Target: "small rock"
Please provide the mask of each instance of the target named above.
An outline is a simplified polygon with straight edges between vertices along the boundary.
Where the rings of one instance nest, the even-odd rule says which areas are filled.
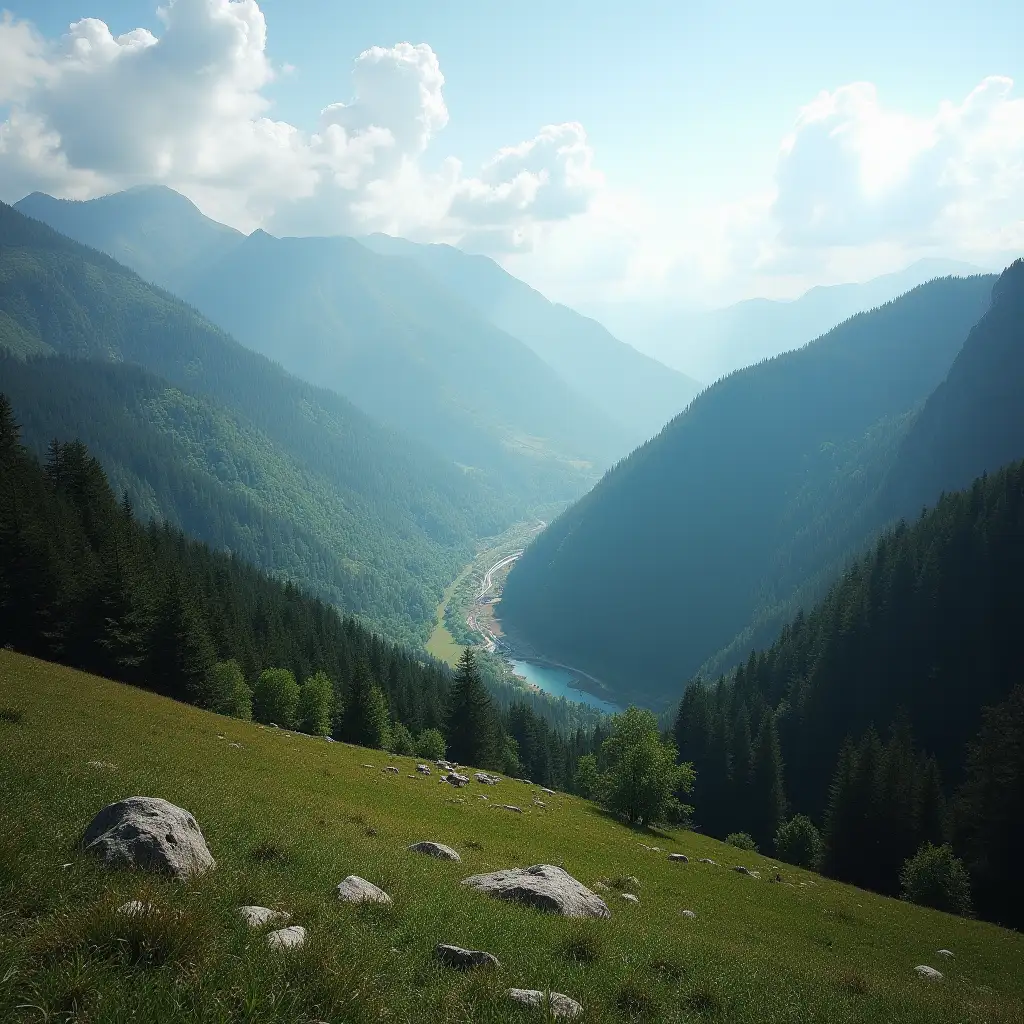
[[[717,866],[717,862],[712,859],[708,858],[700,858],[698,862],[704,864],[712,865],[713,866]]]
[[[117,913],[131,917],[142,917],[156,912],[156,908],[152,904],[138,900],[131,900],[118,907]]]
[[[680,915],[688,919],[696,919],[697,915],[694,911],[688,909],[684,909]]]
[[[937,970],[927,965],[917,965],[914,969],[919,976],[927,980],[936,981],[942,980],[943,974]]]
[[[368,764],[364,763],[361,767],[366,768],[372,769],[376,767],[376,766],[372,764]]]
[[[671,853],[667,856],[669,861],[683,863],[688,863],[689,859],[687,855],[679,853]]]
[[[478,799],[482,801],[489,802],[489,798],[485,795],[480,795],[479,794]]]
[[[639,898],[635,895],[631,893],[626,892],[621,894],[622,899],[623,899],[634,904],[639,904]]]
[[[149,797],[131,797],[106,806],[97,814],[86,830],[81,842],[86,851],[101,857],[106,866],[136,868],[164,872],[181,879],[200,874],[214,867],[216,863],[194,818],[189,812],[162,799]]]
[[[937,954],[946,958],[953,958],[954,956],[953,952],[947,949],[941,949],[937,951]]]
[[[243,906],[237,909],[239,914],[250,928],[259,928],[272,923],[289,921],[290,915],[284,912],[258,906]]]
[[[416,769],[419,774],[427,775],[431,775],[431,770],[429,766],[425,764],[417,764]]]
[[[266,937],[267,944],[273,949],[284,950],[300,948],[305,944],[306,936],[306,930],[303,926],[295,925],[270,932]]]
[[[594,883],[594,889],[604,891],[611,891],[611,888],[608,884],[601,880]]]
[[[242,749],[242,744],[238,742],[230,742],[229,747],[237,749]]]
[[[476,772],[474,775],[475,780],[481,784],[492,785],[496,785],[500,780],[496,777],[484,772]]]
[[[387,766],[382,770],[386,773],[400,774],[399,769],[395,766]]]
[[[447,966],[465,970],[477,968],[499,968],[500,964],[497,958],[491,953],[477,950],[468,950],[451,944],[439,944],[435,949],[435,957]]]
[[[555,795],[555,791],[552,789],[544,787],[541,787],[542,792],[548,795]]]
[[[461,775],[454,771],[450,771],[447,775],[443,776],[442,780],[455,787],[460,788],[468,784],[469,780],[467,776]]]
[[[740,874],[748,876],[752,876],[753,874],[749,869],[744,866],[734,866],[732,870]]]
[[[512,988],[508,992],[509,998],[525,1006],[548,1011],[553,1018],[573,1018],[579,1016],[583,1011],[583,1006],[579,1002],[564,994],[555,992],[546,993],[538,990],[531,990]]]
[[[508,811],[521,814],[523,813],[521,808],[517,806],[513,805],[502,805],[493,805],[493,809],[504,809]]]
[[[523,869],[516,868],[472,876],[463,880],[462,884],[496,898],[524,903],[538,909],[574,918],[610,917],[611,913],[604,901],[559,867],[542,864]]]
[[[87,762],[87,766],[99,770],[112,771],[117,770],[117,765],[111,762],[99,760],[92,760]]]
[[[439,859],[457,862],[461,862],[461,858],[457,851],[446,845],[429,841],[422,841],[413,844],[407,847],[408,851],[416,852]]]
[[[446,771],[451,771],[453,767],[451,763],[444,759],[440,759],[435,761],[435,765],[440,768]]]
[[[533,805],[542,808],[546,808],[547,804],[543,801],[538,799],[533,799]]]
[[[341,882],[336,888],[338,899],[344,902],[354,903],[373,902],[371,903],[391,904],[392,900],[386,893],[375,885],[358,876],[350,875]]]

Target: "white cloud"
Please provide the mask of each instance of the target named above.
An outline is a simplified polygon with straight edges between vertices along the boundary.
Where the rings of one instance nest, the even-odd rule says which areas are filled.
[[[211,215],[245,228],[260,226],[283,233],[354,233],[376,230],[457,241],[472,235],[476,245],[490,234],[492,247],[530,244],[541,226],[584,213],[600,180],[581,125],[547,126],[532,140],[501,150],[474,178],[452,157],[428,174],[420,160],[448,120],[439,60],[427,44],[374,47],[357,56],[352,71],[352,99],[326,105],[312,134],[270,118],[264,90],[277,74],[266,56],[266,22],[256,0],[171,0],[158,11],[163,26],[157,35],[141,29],[115,37],[101,20],[87,18],[75,23],[61,40],[43,41],[27,22],[6,18],[0,24],[0,99],[9,109],[0,131],[0,191],[8,201],[35,187],[78,199],[144,182],[166,183],[192,197]]]
[[[274,68],[267,55],[267,25],[256,0],[166,0],[156,34],[140,29],[115,37],[101,20],[83,18],[58,39],[44,39],[27,21],[0,18],[0,199],[13,200],[34,189],[81,199],[145,182],[165,183],[194,199],[209,215],[248,230],[260,225],[276,233],[360,233],[378,230],[497,254],[514,271],[561,300],[661,294],[677,301],[727,301],[750,294],[793,294],[812,284],[870,276],[934,253],[996,264],[1003,254],[1024,248],[1024,104],[1007,78],[987,78],[964,98],[943,101],[930,116],[912,116],[895,108],[870,83],[852,83],[821,94],[800,111],[779,150],[774,179],[722,206],[682,189],[661,205],[605,182],[583,125],[573,122],[542,127],[535,137],[503,148],[476,170],[433,155],[449,119],[439,58],[426,43],[374,47],[355,57],[348,97],[324,105],[312,133],[272,117],[265,87],[291,67]]]

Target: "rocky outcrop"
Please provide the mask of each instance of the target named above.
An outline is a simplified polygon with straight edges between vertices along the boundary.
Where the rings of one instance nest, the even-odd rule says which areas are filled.
[[[413,844],[406,848],[410,851],[415,852],[440,859],[457,862],[461,862],[461,858],[457,851],[446,845],[429,841],[422,841]]]
[[[522,1005],[546,1011],[553,1018],[571,1019],[580,1015],[583,1011],[583,1006],[579,1002],[564,994],[555,992],[546,993],[538,990],[512,988],[508,992],[509,998]]]
[[[390,896],[377,886],[358,876],[350,875],[343,880],[336,888],[338,899],[343,902],[356,903],[368,902],[372,903],[389,904],[393,903]]]
[[[500,964],[497,958],[489,952],[465,949],[454,945],[446,944],[439,944],[435,949],[435,958],[448,966],[463,970],[467,970],[479,968],[498,968]]]

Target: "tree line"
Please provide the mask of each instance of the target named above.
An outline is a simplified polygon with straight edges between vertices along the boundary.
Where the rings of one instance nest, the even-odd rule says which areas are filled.
[[[454,676],[447,666],[382,639],[357,620],[288,582],[276,581],[229,554],[215,551],[167,524],[138,518],[128,498],[115,496],[99,463],[81,442],[53,440],[42,463],[22,443],[10,401],[0,393],[0,645],[142,687],[206,708],[364,745],[426,756],[448,754],[461,762],[526,776],[541,784],[572,789],[576,762],[595,742],[593,731],[556,731],[530,704],[493,700],[470,651]]]
[[[787,815],[797,813],[821,834],[816,862],[836,878],[893,895],[901,891],[903,868],[921,850],[949,848],[964,861],[978,912],[1005,923],[1024,924],[1024,887],[1011,859],[1023,836],[1017,813],[1024,804],[1024,716],[1020,682],[1024,677],[1024,651],[1017,636],[1024,611],[1024,463],[1016,463],[961,492],[946,494],[914,523],[901,522],[851,566],[812,613],[798,615],[767,650],[752,653],[746,663],[711,684],[696,682],[686,689],[674,723],[675,742],[697,770],[693,799],[701,826],[718,837],[743,828],[768,853]]]

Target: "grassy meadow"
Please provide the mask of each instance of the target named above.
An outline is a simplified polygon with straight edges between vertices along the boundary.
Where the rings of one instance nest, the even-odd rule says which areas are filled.
[[[503,994],[511,986],[559,990],[584,1003],[583,1021],[882,1022],[1007,1024],[1024,1019],[1024,936],[862,892],[689,833],[641,833],[612,821],[586,802],[515,782],[453,790],[433,777],[409,778],[414,761],[227,719],[101,679],[0,651],[0,1021],[22,1022],[408,1022],[443,1024],[543,1020],[543,1014],[512,1006]],[[105,804],[130,795],[161,796],[194,812],[218,864],[216,870],[188,883],[99,867],[75,847],[88,821]],[[459,885],[471,873],[540,862],[559,864],[587,885],[635,876],[639,906],[605,892],[611,920],[575,922],[486,898]],[[253,903],[286,910],[309,931],[305,949],[275,953],[237,918],[236,907]],[[461,973],[436,964],[431,954],[438,941],[491,951],[502,963],[496,972]],[[337,903],[333,886],[351,872],[382,886],[395,900],[392,907],[353,907]],[[408,844],[427,838],[459,849],[461,865],[406,852]],[[159,911],[142,919],[116,914],[119,904],[137,897]],[[946,974],[941,982],[923,981],[913,971],[927,963]],[[493,807],[479,796],[522,806],[522,816]],[[762,872],[759,880],[728,870],[737,863]],[[690,864],[669,863],[668,852],[685,852]],[[392,762],[400,775],[381,773]]]

